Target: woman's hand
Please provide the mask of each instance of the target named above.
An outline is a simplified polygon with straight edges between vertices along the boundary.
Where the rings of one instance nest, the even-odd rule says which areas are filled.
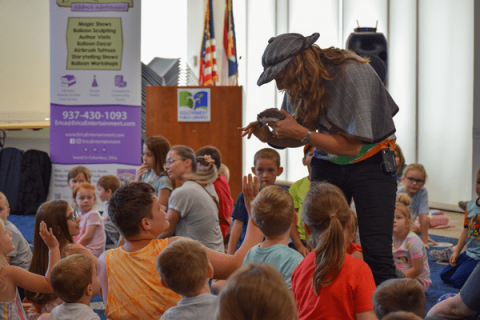
[[[269,142],[269,141],[273,136],[272,132],[270,132],[270,131],[266,125],[262,126],[262,128],[258,128],[258,123],[259,122],[256,121],[249,123],[246,127],[242,128],[237,128],[242,131],[241,137],[243,137],[247,135],[247,139],[251,139],[250,138],[253,133],[261,142]]]
[[[293,138],[298,140],[302,140],[306,135],[308,129],[299,124],[291,114],[284,110],[280,111],[287,117],[283,120],[277,121],[272,125],[276,133],[276,138],[282,139],[289,138]]]
[[[252,174],[247,175],[249,176],[244,176],[243,180],[242,189],[244,196],[245,205],[249,215],[250,218],[251,216],[251,203],[255,198],[259,192],[259,182],[257,177],[255,176],[254,175],[252,179]]]
[[[52,228],[47,229],[46,223],[42,221],[40,224],[40,231],[39,233],[41,237],[47,246],[50,250],[54,249],[59,248],[59,244],[57,239],[56,238],[53,234]]]

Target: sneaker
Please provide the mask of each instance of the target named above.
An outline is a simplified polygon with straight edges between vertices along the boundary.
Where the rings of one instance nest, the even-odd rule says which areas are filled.
[[[460,201],[459,200],[458,205],[463,211],[465,210],[467,205],[469,202],[470,201]]]
[[[449,261],[449,260],[453,253],[451,249],[449,248],[447,248],[443,250],[431,250],[429,253],[430,256],[434,259],[442,261]]]

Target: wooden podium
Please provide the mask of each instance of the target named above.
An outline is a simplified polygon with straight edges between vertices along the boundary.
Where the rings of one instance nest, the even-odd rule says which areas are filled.
[[[146,86],[146,137],[160,135],[168,139],[172,146],[180,144],[189,146],[195,151],[203,146],[210,145],[220,150],[222,157],[222,162],[230,169],[230,185],[232,197],[235,202],[242,189],[242,142],[241,133],[237,128],[242,126],[242,87],[224,86],[204,87],[210,89],[211,117],[211,122],[177,122],[177,89],[198,89],[203,87],[150,86]]]

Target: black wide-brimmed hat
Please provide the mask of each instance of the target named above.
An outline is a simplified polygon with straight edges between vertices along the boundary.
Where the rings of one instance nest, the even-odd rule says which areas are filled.
[[[273,80],[287,65],[293,58],[304,50],[311,47],[316,42],[320,35],[319,33],[314,33],[310,36],[306,37],[297,33],[286,33],[269,39],[268,44],[262,56],[262,63],[264,70],[257,81],[257,85],[260,86]]]

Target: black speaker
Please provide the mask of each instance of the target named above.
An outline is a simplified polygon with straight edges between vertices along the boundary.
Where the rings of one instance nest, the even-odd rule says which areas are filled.
[[[388,63],[387,44],[385,36],[381,33],[377,33],[375,28],[359,28],[354,29],[355,32],[351,33],[348,38],[346,44],[346,48],[353,51],[362,57],[366,57],[370,59],[370,64],[377,73],[381,80],[386,86],[387,78]]]

